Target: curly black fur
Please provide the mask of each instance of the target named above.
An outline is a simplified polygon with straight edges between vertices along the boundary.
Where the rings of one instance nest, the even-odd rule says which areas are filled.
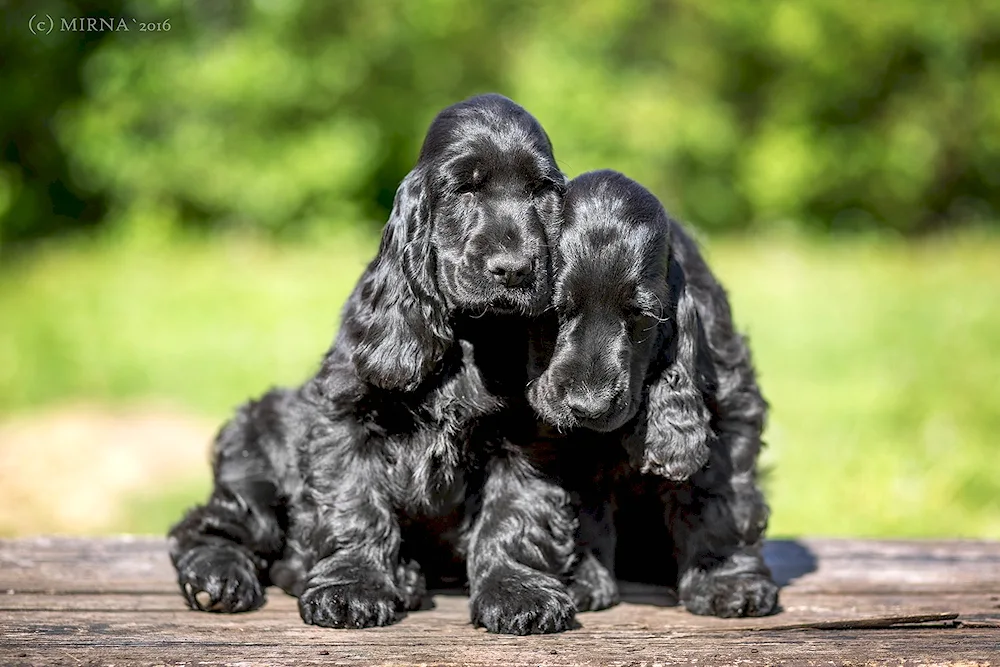
[[[777,589],[761,556],[761,542],[769,512],[756,483],[756,465],[767,406],[758,388],[746,340],[735,331],[726,294],[703,260],[694,242],[648,190],[614,171],[585,173],[570,183],[565,200],[565,220],[557,255],[557,274],[553,300],[559,321],[554,343],[547,334],[535,335],[532,362],[537,376],[529,390],[530,402],[544,419],[564,433],[554,436],[554,474],[576,498],[580,514],[579,561],[571,587],[583,609],[614,603],[617,594],[608,592],[609,571],[627,579],[678,585],[680,599],[691,612],[724,616],[763,615],[777,608]]]
[[[570,627],[575,609],[562,581],[573,549],[573,518],[563,511],[564,493],[536,475],[503,434],[535,424],[525,398],[529,322],[549,305],[551,264],[547,245],[558,233],[565,180],[557,168],[546,133],[525,110],[499,95],[484,95],[447,108],[432,122],[416,165],[401,185],[379,249],[345,306],[340,330],[317,375],[296,390],[277,390],[244,407],[222,431],[215,444],[215,486],[207,504],[192,510],[170,533],[170,547],[182,591],[192,609],[233,612],[260,607],[265,585],[273,583],[298,596],[304,621],[330,627],[363,627],[388,624],[421,605],[427,580],[461,581],[466,547],[474,621],[494,631],[520,633],[554,631]]]

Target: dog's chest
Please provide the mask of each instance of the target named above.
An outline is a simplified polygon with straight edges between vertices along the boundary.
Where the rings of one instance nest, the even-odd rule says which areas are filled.
[[[421,515],[436,516],[451,512],[463,502],[465,489],[464,480],[464,438],[444,432],[424,431],[412,437],[410,442],[400,444],[391,450],[388,471],[391,491],[397,505],[405,514],[417,516]]]
[[[392,438],[387,449],[389,461],[388,471],[394,498],[406,514],[439,516],[453,511],[465,501],[465,472],[469,464],[469,440],[478,419],[499,409],[502,404],[500,400],[486,392],[473,369],[467,369],[436,390],[418,416],[415,429],[404,437]]]
[[[383,481],[395,506],[403,516],[441,516],[453,511],[465,502],[465,473],[470,464],[468,455],[470,435],[483,417],[500,412],[505,402],[489,391],[480,370],[474,362],[471,345],[462,340],[462,360],[450,373],[438,378],[438,383],[432,390],[420,396],[404,397],[374,394],[367,400],[351,406],[363,433],[361,437],[367,451],[378,451],[382,459]]]

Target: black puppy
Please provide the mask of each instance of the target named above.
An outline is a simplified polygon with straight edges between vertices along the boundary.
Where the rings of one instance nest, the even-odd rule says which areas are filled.
[[[193,509],[171,532],[171,553],[182,589],[191,608],[240,612],[263,604],[263,586],[273,582],[299,597],[300,612],[306,622],[333,627],[362,627],[392,623],[405,610],[419,607],[425,584],[418,562],[437,580],[455,575],[466,535],[475,554],[471,586],[477,618],[491,630],[518,632],[562,628],[572,620],[572,601],[558,590],[542,600],[528,590],[522,604],[491,591],[487,575],[531,545],[509,544],[464,511],[494,503],[485,465],[480,467],[482,481],[469,491],[466,472],[489,454],[469,451],[470,439],[496,436],[529,413],[524,403],[528,323],[549,304],[550,263],[548,244],[558,231],[565,180],[555,164],[549,140],[537,121],[521,107],[498,95],[484,95],[444,109],[431,124],[416,166],[401,184],[379,249],[345,306],[340,330],[317,375],[296,391],[276,391],[245,407],[221,432],[215,447],[215,487],[207,505]],[[538,509],[563,499],[539,498]],[[561,539],[572,550],[572,534]],[[524,613],[506,613],[511,604]]]
[[[531,403],[542,418],[568,435],[556,441],[559,477],[573,492],[580,510],[579,560],[573,585],[578,604],[597,609],[618,599],[611,570],[621,578],[678,585],[680,599],[693,613],[725,616],[764,615],[777,608],[777,589],[761,556],[761,542],[769,512],[756,482],[756,465],[767,406],[758,389],[747,343],[734,329],[726,294],[703,260],[694,242],[644,187],[615,172],[601,171],[582,175],[569,183],[553,301],[559,322],[554,348],[536,338],[536,364],[545,367],[528,391]]]

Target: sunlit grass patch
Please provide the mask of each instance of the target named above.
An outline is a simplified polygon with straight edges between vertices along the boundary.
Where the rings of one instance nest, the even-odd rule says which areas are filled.
[[[724,238],[705,241],[706,254],[731,293],[737,323],[749,334],[764,392],[772,406],[765,456],[773,535],[812,534],[907,536],[947,535],[1000,537],[1000,483],[995,464],[1000,415],[1000,239],[966,234],[913,243],[855,238],[838,240]],[[0,417],[30,408],[79,399],[117,404],[149,399],[164,400],[221,424],[235,405],[273,385],[297,383],[313,372],[335,332],[340,307],[375,248],[375,240],[344,236],[313,244],[277,245],[248,239],[218,238],[143,246],[120,242],[59,244],[0,268]],[[162,532],[190,504],[204,499],[207,470],[198,470],[132,497],[117,529]]]
[[[208,241],[176,241],[152,246],[94,242],[52,247],[0,270],[0,310],[4,323],[0,331],[0,414],[38,404],[80,397],[90,400],[120,401],[143,396],[166,397],[209,414],[223,415],[234,405],[277,384],[300,382],[314,370],[335,333],[342,305],[375,248],[373,240],[344,235],[316,245],[275,245],[248,239],[215,239]]]
[[[996,432],[1000,425],[1000,310],[996,307],[1000,276],[1000,241],[970,235],[915,243],[849,240],[827,243],[732,240],[707,243],[710,259],[730,290],[738,322],[749,333],[764,391],[772,406],[766,461],[774,466],[769,484],[773,534],[930,535],[1000,536],[1000,480],[995,473]]]

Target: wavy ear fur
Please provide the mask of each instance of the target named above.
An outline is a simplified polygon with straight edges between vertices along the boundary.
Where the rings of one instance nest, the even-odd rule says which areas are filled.
[[[354,317],[358,334],[351,358],[359,377],[366,382],[386,390],[413,391],[427,378],[454,342],[446,304],[438,289],[435,274],[435,257],[430,244],[431,227],[429,194],[423,172],[418,166],[400,183],[389,220],[384,228],[379,251],[362,278],[357,295],[358,302]]]
[[[688,287],[682,267],[671,253],[668,265],[667,279],[671,297],[676,306],[672,326],[668,328],[664,354],[666,365],[650,387],[647,400],[647,419],[644,451],[641,466],[642,471],[657,474],[674,481],[683,481],[703,467],[709,459],[709,441],[712,436],[711,415],[698,385],[696,364],[699,345],[704,345],[704,336],[694,300]]]

